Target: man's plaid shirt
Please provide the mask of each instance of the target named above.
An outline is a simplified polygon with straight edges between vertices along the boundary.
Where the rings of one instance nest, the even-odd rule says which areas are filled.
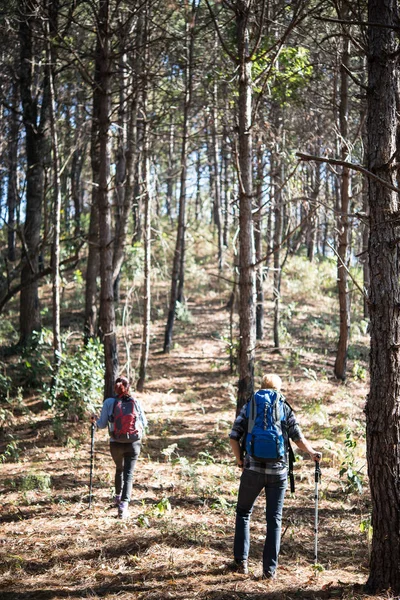
[[[262,473],[283,475],[287,473],[287,461],[282,460],[278,461],[271,459],[261,463],[257,461],[249,455],[245,455],[244,460],[244,468]],[[287,448],[287,436],[294,441],[302,439],[303,437],[300,427],[297,422],[293,410],[285,401],[284,406],[286,427],[283,428],[283,434],[285,438],[285,444]],[[245,434],[247,433],[247,426],[248,420],[246,416],[246,404],[241,410],[234,422],[229,437],[241,443]]]

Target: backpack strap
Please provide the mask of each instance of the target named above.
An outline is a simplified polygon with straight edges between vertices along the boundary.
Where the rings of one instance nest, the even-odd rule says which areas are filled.
[[[295,493],[295,481],[294,477],[293,466],[295,461],[294,454],[289,438],[288,437],[288,441],[289,463],[289,472],[290,490],[292,494]]]
[[[251,433],[254,427],[255,422],[257,415],[257,407],[255,399],[255,395],[253,392],[251,398],[249,401],[249,413],[248,418],[247,433]]]
[[[283,401],[284,402],[286,401],[284,396],[279,391],[275,390],[274,390],[276,395],[275,397],[273,411],[274,409],[274,419],[276,423],[283,419],[280,419],[280,415],[278,413],[278,405],[279,401]]]
[[[295,493],[295,485],[294,472],[293,467],[295,462],[295,458],[293,450],[290,441],[288,433],[287,435],[288,452],[289,456],[289,474],[290,486],[290,490],[292,494]],[[293,411],[293,410],[289,403],[287,401],[284,397],[284,401],[291,411]]]
[[[108,421],[112,423],[114,422],[114,414],[116,406],[119,401],[118,395],[114,401],[113,405],[113,409],[111,414],[108,418]]]

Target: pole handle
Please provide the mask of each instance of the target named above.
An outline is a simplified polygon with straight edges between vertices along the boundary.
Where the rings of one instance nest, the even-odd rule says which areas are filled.
[[[316,461],[315,464],[315,483],[319,483],[321,480],[321,472],[320,465],[319,461]]]

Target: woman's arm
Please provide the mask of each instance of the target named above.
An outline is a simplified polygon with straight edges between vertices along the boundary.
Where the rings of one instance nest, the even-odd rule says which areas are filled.
[[[108,427],[109,417],[112,412],[112,408],[114,404],[115,398],[108,398],[104,401],[99,419],[96,415],[92,415],[91,420],[93,422],[97,425],[97,428],[102,429]]]

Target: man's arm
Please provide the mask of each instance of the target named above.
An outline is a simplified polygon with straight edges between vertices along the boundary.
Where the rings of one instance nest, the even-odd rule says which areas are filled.
[[[238,467],[243,468],[243,461],[240,444],[236,439],[230,438],[230,445],[231,447],[236,460],[237,464]]]
[[[295,440],[294,441],[296,445],[299,449],[304,451],[308,453],[312,459],[316,462],[320,462],[322,455],[320,452],[315,451],[311,445],[306,439],[307,438],[302,437],[301,439]]]

